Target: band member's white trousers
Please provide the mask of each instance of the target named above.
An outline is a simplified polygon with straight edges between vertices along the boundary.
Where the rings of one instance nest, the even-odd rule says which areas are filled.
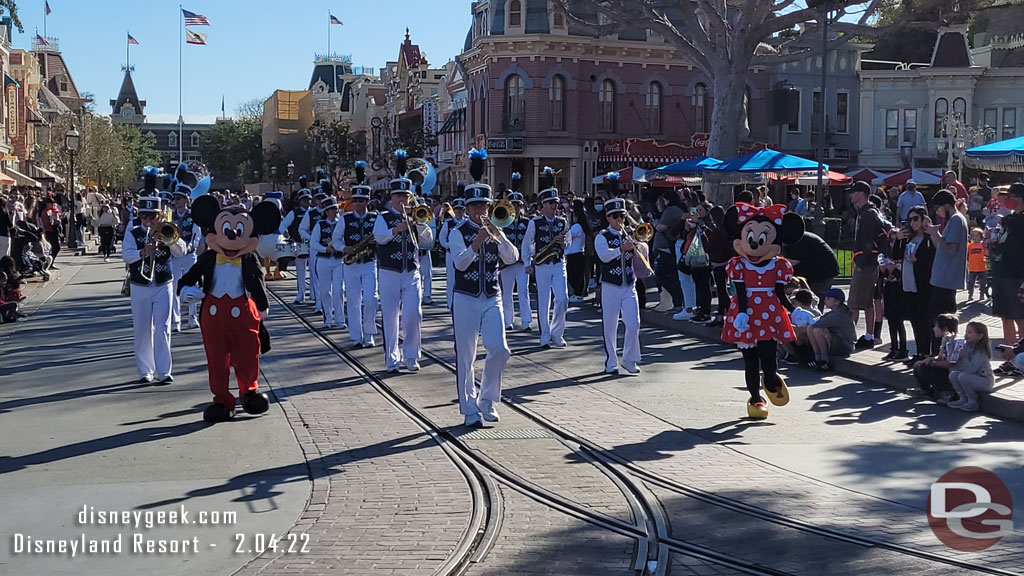
[[[503,316],[498,297],[474,296],[458,293],[454,293],[452,310],[457,369],[456,374],[460,411],[463,415],[475,414],[479,411],[477,407],[477,396],[500,404],[502,375],[511,353],[506,342]],[[477,353],[477,344],[481,337],[487,353],[484,364],[479,395],[476,389],[474,363]]]
[[[428,253],[420,257],[420,266],[422,290],[421,300],[432,299],[432,261],[430,251]]]
[[[343,306],[343,281],[344,265],[341,259],[333,258],[318,258],[316,260],[318,287],[318,302],[321,306],[325,324],[345,324],[345,312]]]
[[[131,285],[131,303],[133,324],[135,357],[139,376],[165,376],[171,373],[172,368],[171,349],[171,313],[173,282],[160,285],[141,286],[136,284]]]
[[[181,303],[178,293],[178,285],[180,278],[197,262],[197,256],[193,253],[187,253],[179,257],[172,257],[171,262],[171,268],[173,280],[173,301],[171,309],[172,315],[171,321],[175,326],[182,321],[180,315]],[[199,301],[189,303],[189,318],[197,317]]]
[[[634,284],[629,284],[625,286],[601,282],[602,318],[605,352],[605,370],[617,369],[617,343],[618,323],[620,315],[625,329],[625,334],[622,351],[622,365],[639,364],[641,357],[639,338],[639,329],[640,323],[638,299]]]
[[[375,321],[378,303],[377,294],[377,278],[376,263],[372,261],[366,263],[344,265],[344,282],[345,286],[350,339],[355,343],[372,341],[373,336],[377,334],[377,329]]]
[[[317,272],[317,263],[318,259],[313,251],[311,251],[308,264],[309,268],[310,282],[309,281],[310,293],[310,298],[315,301],[315,311],[322,311],[319,293],[319,282]]]
[[[513,296],[516,292],[514,288],[517,288],[521,322],[524,327],[529,325],[532,320],[533,314],[530,298],[529,287],[529,277],[525,271],[525,266],[522,262],[499,270],[501,285],[503,316],[507,325],[511,325],[515,317],[514,310]]]
[[[568,301],[566,273],[564,262],[555,262],[534,267],[538,292],[538,321],[540,333],[540,342],[542,346],[548,344],[553,340],[563,339]],[[554,303],[552,312],[552,299]]]
[[[446,255],[445,259],[446,265],[446,304],[449,310],[451,310],[453,300],[454,284],[455,280],[454,276],[455,272],[453,256],[450,250],[446,250]]]
[[[420,356],[420,332],[422,319],[420,274],[418,270],[403,272],[379,269],[378,274],[386,362],[388,369],[396,368],[402,360],[418,360]],[[402,351],[400,355],[398,337],[400,316],[403,339]]]
[[[296,288],[296,301],[301,303],[305,300],[306,288],[308,257],[296,257],[294,261],[295,268]]]

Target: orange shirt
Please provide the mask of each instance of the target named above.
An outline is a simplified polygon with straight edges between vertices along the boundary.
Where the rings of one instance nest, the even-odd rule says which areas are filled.
[[[986,272],[986,262],[987,248],[981,243],[970,242],[968,246],[968,272]]]

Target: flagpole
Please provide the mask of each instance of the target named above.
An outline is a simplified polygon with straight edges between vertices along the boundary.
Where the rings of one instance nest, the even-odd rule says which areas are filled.
[[[126,71],[130,73],[131,69],[130,64],[130,43],[126,37]],[[129,36],[130,36],[130,32],[126,30],[126,36]]]
[[[179,5],[179,17],[181,25],[181,40],[179,46],[179,113],[178,126],[179,130],[178,137],[178,164],[182,163],[183,159],[183,141],[182,143],[183,127],[182,100],[182,60],[184,40],[184,30],[183,9],[182,5]]]
[[[47,36],[47,4],[45,0],[44,1],[44,33],[43,37],[46,38]]]
[[[327,57],[330,61],[331,49],[331,27],[330,10],[329,8],[328,29],[328,44]]]

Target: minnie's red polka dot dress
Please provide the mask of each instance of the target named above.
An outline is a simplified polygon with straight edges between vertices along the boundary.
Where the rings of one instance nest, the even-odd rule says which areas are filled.
[[[739,312],[737,297],[732,299],[725,322],[722,337],[724,341],[737,344],[742,348],[752,347],[759,341],[774,340],[781,342],[793,342],[796,338],[788,313],[778,299],[775,293],[777,283],[787,283],[794,275],[792,264],[784,258],[779,257],[762,266],[755,266],[741,257],[733,257],[727,265],[727,274],[730,281],[744,283],[747,290],[747,303],[748,307],[745,311],[749,317],[749,327],[744,331],[737,331],[733,325],[734,320]]]

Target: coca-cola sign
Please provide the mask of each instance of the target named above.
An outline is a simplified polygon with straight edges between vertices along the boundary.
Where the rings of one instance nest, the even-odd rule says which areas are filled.
[[[696,133],[691,136],[691,140],[689,144],[670,142],[663,143],[652,139],[640,139],[636,138],[600,140],[600,155],[621,157],[627,160],[632,159],[658,158],[665,159],[687,159],[706,155],[710,137],[709,133]],[[741,150],[747,152],[766,148],[767,144],[758,142],[741,146]]]

